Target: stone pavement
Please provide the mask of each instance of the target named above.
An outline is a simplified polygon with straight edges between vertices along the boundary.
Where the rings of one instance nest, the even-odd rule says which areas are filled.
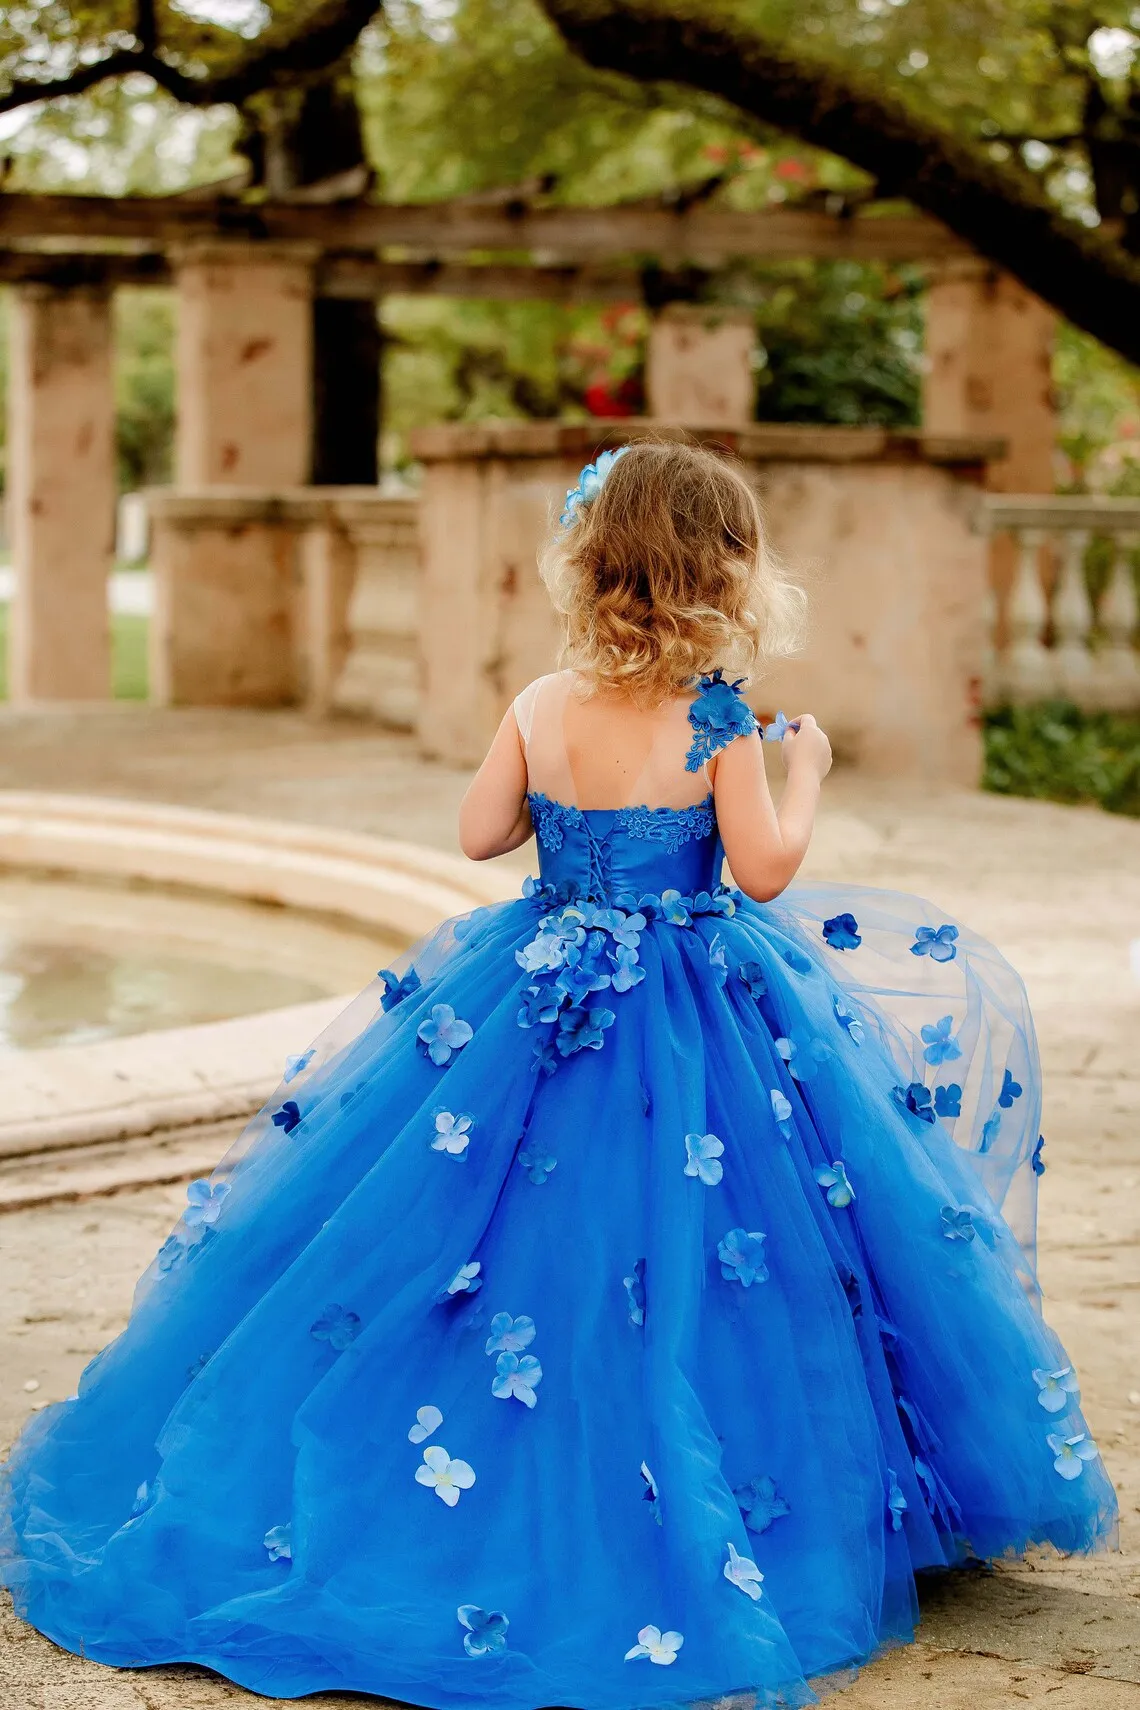
[[[929,787],[918,791],[868,784],[841,772],[828,781],[810,873],[918,891],[994,938],[1026,977],[1038,1017],[1046,1078],[1047,1164],[1041,1207],[1041,1269],[1049,1317],[1077,1359],[1092,1427],[1121,1495],[1123,1551],[1086,1562],[1048,1558],[940,1579],[924,1587],[920,1642],[869,1667],[841,1699],[845,1710],[1010,1710],[1030,1702],[1062,1710],[1140,1710],[1140,987],[1129,971],[1129,941],[1140,939],[1140,824],[1100,813]],[[350,723],[314,726],[298,715],[114,709],[0,715],[0,787],[63,790],[161,800],[377,832],[454,850],[454,814],[465,776],[418,762],[408,739]],[[133,1283],[183,1203],[179,1188],[152,1187],[0,1218],[0,1440],[10,1441],[28,1407],[69,1393],[83,1364],[124,1320]],[[0,1610],[0,1710],[202,1710],[259,1701],[197,1670],[174,1668],[126,1675],[71,1658],[16,1622],[7,1603]],[[307,1701],[326,1710],[365,1699],[333,1695]]]

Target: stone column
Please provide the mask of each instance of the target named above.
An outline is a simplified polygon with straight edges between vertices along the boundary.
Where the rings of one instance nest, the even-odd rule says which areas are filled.
[[[310,475],[312,424],[312,282],[314,254],[307,246],[211,242],[186,246],[172,254],[178,292],[176,484],[182,487],[233,485],[265,488],[305,485]]]
[[[989,463],[985,483],[990,491],[1019,493],[1054,493],[1057,422],[1052,379],[1052,358],[1057,315],[1014,278],[975,258],[942,264],[928,287],[926,311],[926,371],[923,400],[924,426],[930,435],[993,435],[1005,441],[1005,454]],[[1010,638],[1006,613],[1018,571],[1018,547],[1011,535],[995,535],[990,543],[987,600],[990,651],[1004,649]],[[1048,546],[1036,550],[1042,592],[1055,578],[1056,566]],[[1003,692],[991,669],[986,672],[985,699],[1000,699]]]
[[[757,343],[754,317],[744,311],[677,304],[666,307],[654,320],[649,335],[646,369],[647,411],[652,418],[695,426],[743,425],[753,420],[756,388],[754,360]]]
[[[295,701],[301,689],[297,652],[296,589],[300,579],[294,535],[280,526],[274,506],[309,480],[312,430],[312,281],[315,252],[305,246],[213,241],[188,245],[172,253],[178,297],[176,487],[168,502],[153,495],[155,610],[150,632],[151,697],[161,704],[276,705]],[[219,489],[236,488],[231,505]]]
[[[924,430],[928,435],[979,436],[1006,440],[1006,454],[989,465],[986,484],[993,491],[1039,493],[1055,491],[1054,454],[1057,424],[1051,370],[1056,314],[1012,277],[975,260],[945,264],[933,279],[926,295],[926,372],[923,400]]]
[[[8,507],[15,581],[9,648],[11,701],[19,705],[37,701],[106,699],[111,694],[106,582],[113,562],[115,513],[114,408],[110,293],[103,289],[28,284],[12,292]]]

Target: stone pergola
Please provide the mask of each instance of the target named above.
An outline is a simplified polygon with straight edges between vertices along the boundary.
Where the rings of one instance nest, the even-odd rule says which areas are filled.
[[[261,203],[222,200],[0,196],[0,278],[13,295],[7,512],[16,575],[9,690],[15,703],[106,698],[110,688],[105,582],[113,559],[114,475],[111,295],[119,284],[170,283],[178,298],[175,488],[186,503],[205,489],[294,493],[309,483],[312,416],[312,299],[430,293],[515,300],[641,300],[647,256],[661,269],[715,269],[734,259],[810,257],[922,262],[929,270],[924,434],[1005,442],[1005,454],[988,464],[988,484],[1002,491],[1051,492],[1054,428],[1049,372],[1054,316],[1014,281],[983,263],[946,229],[926,218],[794,211],[747,213],[647,204],[599,208],[541,206],[508,197],[422,205]],[[656,314],[646,369],[652,416],[697,429],[743,425],[751,414],[751,318],[730,309],[676,305]],[[280,641],[262,615],[273,608],[254,588],[243,633],[242,589],[229,587],[228,624],[267,659]],[[258,669],[221,699],[282,700],[295,693],[289,672]],[[279,584],[289,568],[238,552],[230,569]],[[155,672],[160,697],[180,698],[175,672]]]

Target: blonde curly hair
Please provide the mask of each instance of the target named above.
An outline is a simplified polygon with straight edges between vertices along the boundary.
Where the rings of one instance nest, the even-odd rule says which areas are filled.
[[[598,492],[577,506],[572,523],[554,532],[539,557],[540,572],[565,629],[564,660],[594,688],[620,688],[645,705],[660,702],[718,666],[736,675],[751,676],[761,660],[788,655],[800,646],[806,603],[804,592],[787,579],[768,548],[758,499],[741,466],[733,459],[685,442],[638,440],[613,461]]]

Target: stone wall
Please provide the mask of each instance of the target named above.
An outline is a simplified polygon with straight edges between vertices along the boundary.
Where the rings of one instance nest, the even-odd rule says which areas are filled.
[[[866,429],[754,426],[694,434],[743,458],[763,499],[773,544],[810,591],[812,635],[801,658],[780,664],[758,681],[752,699],[760,712],[811,710],[832,733],[839,754],[880,775],[939,777],[974,785],[980,769],[979,706],[985,631],[986,540],[974,528],[974,515],[988,460],[1002,451],[1001,442]],[[498,423],[425,429],[412,442],[426,469],[422,499],[423,561],[420,626],[424,694],[418,726],[425,752],[459,765],[479,761],[510,698],[532,677],[555,666],[558,632],[535,567],[536,551],[581,465],[601,449],[660,426],[627,422],[605,424]]]

